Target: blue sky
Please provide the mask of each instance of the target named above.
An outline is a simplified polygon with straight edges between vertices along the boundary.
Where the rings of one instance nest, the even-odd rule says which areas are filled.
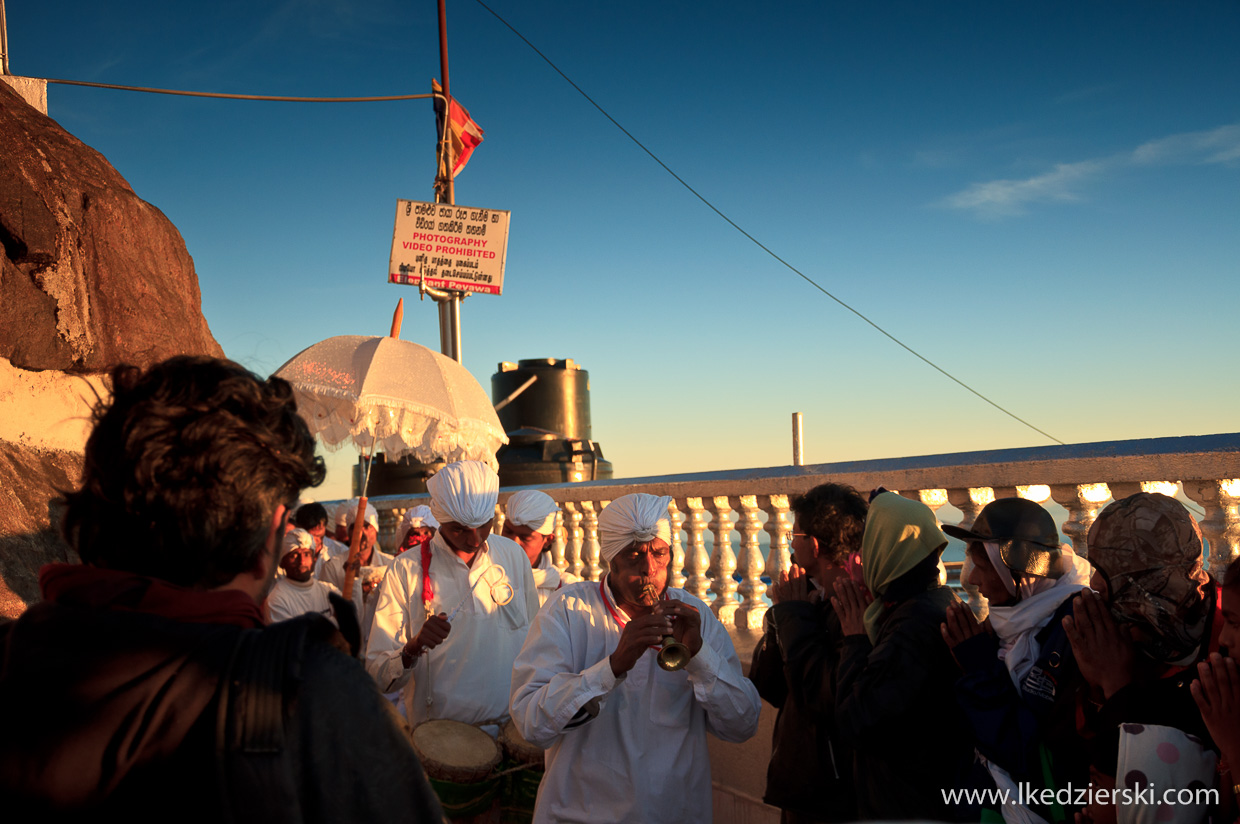
[[[703,196],[791,264],[964,382],[1066,443],[1236,431],[1235,311],[1240,304],[1240,5],[1233,3],[660,2],[586,3],[492,0],[488,3]],[[504,296],[472,296],[463,305],[464,364],[487,388],[498,361],[571,356],[591,372],[594,433],[620,477],[789,463],[789,413],[803,411],[809,463],[1045,444],[1046,439],[986,405],[888,341],[739,235],[654,163],[475,0],[448,2],[452,90],[487,133],[457,184],[457,203],[512,212]],[[193,99],[50,85],[50,115],[103,155],[181,230],[199,272],[205,317],[228,355],[266,373],[311,343],[338,334],[385,334],[397,298],[406,297],[404,338],[438,348],[437,313],[411,289],[385,283],[396,199],[432,200],[434,117],[429,101],[361,104],[292,104]],[[434,2],[62,2],[8,2],[11,71],[20,75],[232,93],[325,96],[425,93],[439,68]],[[323,497],[344,493],[345,473],[334,469]]]

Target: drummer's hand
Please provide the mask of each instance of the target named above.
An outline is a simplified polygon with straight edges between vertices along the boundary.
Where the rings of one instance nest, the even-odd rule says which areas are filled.
[[[431,649],[443,642],[451,630],[451,625],[448,621],[446,613],[441,613],[437,615],[428,617],[416,636],[405,647],[417,651]]]
[[[654,609],[656,614],[671,615],[673,623],[672,635],[679,642],[685,645],[689,650],[691,657],[698,653],[703,643],[701,635],[701,616],[696,608],[684,602],[673,599],[658,602]]]
[[[614,675],[618,677],[630,671],[641,656],[651,647],[661,646],[663,636],[672,633],[672,622],[669,616],[656,613],[640,616],[628,622],[623,628],[617,649],[612,653],[609,660]]]

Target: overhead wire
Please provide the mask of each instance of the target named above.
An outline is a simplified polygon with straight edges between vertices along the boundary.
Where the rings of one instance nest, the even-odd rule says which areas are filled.
[[[735,222],[681,177],[613,117],[536,46],[482,0],[474,0],[528,46],[618,129],[687,190],[707,207],[763,251],[842,307],[850,312],[897,345],[967,391],[1004,414],[1052,441],[1063,446],[1064,442],[1000,405],[932,361],[896,337],[866,315],[831,292],[776,253]]]
[[[204,92],[109,84],[61,79],[41,78],[44,82],[58,84],[172,95],[225,99],[286,102],[338,103],[379,102],[433,98],[433,93],[420,94],[362,97],[309,97],[254,95]]]

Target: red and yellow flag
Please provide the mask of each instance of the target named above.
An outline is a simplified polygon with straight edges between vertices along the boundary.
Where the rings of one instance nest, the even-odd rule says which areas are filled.
[[[483,131],[464,108],[453,98],[450,102],[450,115],[448,122],[447,141],[453,161],[451,177],[455,178],[465,166],[474,150],[483,140]],[[440,96],[436,96],[435,100],[438,134],[445,136],[443,119],[444,99]],[[439,157],[440,177],[446,177],[446,161],[443,142],[441,138]],[[434,93],[442,95],[442,88],[438,81],[433,78],[432,83]]]

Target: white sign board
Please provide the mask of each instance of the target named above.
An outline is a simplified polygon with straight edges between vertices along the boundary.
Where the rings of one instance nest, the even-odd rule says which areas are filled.
[[[423,281],[430,288],[500,295],[502,290],[510,212],[439,203],[398,200],[389,270],[389,283],[417,285]]]

